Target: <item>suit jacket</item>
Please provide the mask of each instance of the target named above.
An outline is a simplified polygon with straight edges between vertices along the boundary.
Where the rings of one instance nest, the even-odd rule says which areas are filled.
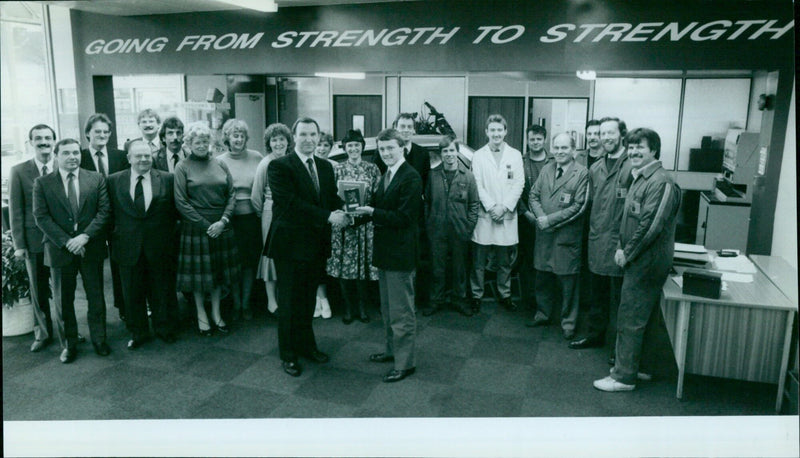
[[[373,197],[373,207],[374,239],[372,265],[380,269],[394,271],[414,271],[419,249],[418,223],[420,209],[422,205],[421,198],[423,188],[421,177],[407,161],[399,167],[395,176],[391,179],[388,189],[384,190],[385,173],[381,178]]]
[[[33,190],[34,180],[39,177],[39,171],[33,158],[14,166],[11,170],[9,184],[9,208],[12,237],[15,249],[25,249],[32,253],[41,253],[43,249],[43,234],[36,224],[33,212]]]
[[[171,159],[171,153],[167,151],[166,146],[162,144],[160,148],[153,158],[153,168],[166,172],[169,172],[169,167],[167,161]],[[186,157],[182,149],[178,154],[181,161]]]
[[[264,250],[265,255],[276,260],[293,261],[323,261],[331,255],[331,229],[328,223],[330,212],[342,208],[344,203],[337,193],[337,187],[331,162],[312,155],[316,166],[320,189],[317,193],[307,168],[294,151],[284,156],[273,160],[268,164],[267,173],[273,201],[273,217]]]
[[[108,166],[107,175],[109,175],[130,168],[125,152],[111,147],[107,145],[107,152],[108,156],[107,161]],[[81,149],[81,161],[80,168],[92,171],[97,171],[92,155],[89,149]]]
[[[156,264],[166,259],[174,261],[174,254],[177,247],[172,239],[165,234],[173,234],[179,217],[174,200],[174,174],[153,169],[151,171],[152,200],[145,213],[141,213],[136,207],[130,194],[131,176],[131,168],[108,176],[108,189],[113,217],[111,226],[112,240],[111,256],[119,265],[134,266],[143,252],[149,263]]]
[[[405,157],[405,161],[411,165],[416,170],[420,176],[423,184],[423,190],[427,183],[430,170],[430,154],[422,147],[412,142],[409,153]],[[388,168],[381,158],[377,151],[376,152],[374,161],[383,175]]]
[[[106,227],[110,217],[110,208],[105,179],[99,173],[78,169],[79,187],[79,211],[76,221],[73,217],[60,173],[52,173],[38,178],[34,181],[33,198],[33,210],[36,223],[44,235],[44,260],[46,265],[52,267],[62,267],[72,262],[74,255],[64,246],[69,239],[83,233],[89,236],[89,241],[85,246],[85,258],[104,259],[106,252]],[[77,224],[77,230],[73,227]]]

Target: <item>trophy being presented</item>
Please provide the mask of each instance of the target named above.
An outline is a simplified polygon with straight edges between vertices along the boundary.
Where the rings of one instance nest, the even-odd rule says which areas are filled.
[[[337,184],[339,195],[345,203],[345,213],[354,213],[357,207],[365,205],[366,191],[368,183],[361,181],[355,181],[339,180]]]

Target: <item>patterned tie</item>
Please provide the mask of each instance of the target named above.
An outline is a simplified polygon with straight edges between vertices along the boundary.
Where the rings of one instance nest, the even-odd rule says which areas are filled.
[[[562,177],[563,173],[563,170],[560,166],[559,168],[558,166],[557,171],[556,179],[560,179]]]
[[[144,214],[146,210],[145,207],[145,201],[142,181],[144,176],[140,175],[137,178],[137,182],[135,186],[134,195],[134,203],[136,208],[139,213]]]
[[[386,174],[384,180],[384,190],[385,192],[388,188],[392,177],[391,170],[387,168]]]
[[[43,165],[41,171],[41,176],[47,175],[49,171],[46,165]]]
[[[307,162],[308,169],[317,194],[319,194],[320,190],[319,180],[318,179],[314,166],[313,158],[309,158],[306,162]]]
[[[102,151],[98,151],[96,152],[97,162],[97,171],[105,177],[107,176],[104,164],[103,163],[103,155]]]
[[[73,215],[74,220],[77,222],[78,215],[79,209],[77,195],[75,188],[75,174],[71,172],[67,174],[68,184],[68,199]]]

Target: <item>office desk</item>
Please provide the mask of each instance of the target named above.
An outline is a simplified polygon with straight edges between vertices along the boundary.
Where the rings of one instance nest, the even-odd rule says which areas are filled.
[[[789,300],[762,271],[758,269],[751,283],[727,282],[727,290],[723,292],[718,300],[683,294],[680,287],[669,277],[663,288],[661,307],[679,371],[676,394],[677,399],[682,398],[684,377],[686,373],[759,382],[777,383],[779,388],[775,409],[780,412],[783,385],[788,362],[793,321],[797,311],[797,303]]]

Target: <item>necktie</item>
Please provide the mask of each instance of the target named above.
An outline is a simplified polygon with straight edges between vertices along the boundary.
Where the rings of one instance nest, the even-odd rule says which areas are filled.
[[[155,153],[158,149],[152,140],[148,144],[151,150],[151,152]]]
[[[102,151],[98,151],[96,152],[97,162],[97,171],[105,177],[106,176],[106,172],[105,167],[103,163],[103,155]]]
[[[389,169],[387,169],[386,174],[384,180],[384,190],[385,192],[388,188],[391,180],[391,170]]]
[[[317,194],[319,194],[320,188],[319,182],[314,166],[313,160],[314,159],[310,158],[306,160],[308,168],[308,169]]]
[[[556,178],[559,179],[562,177],[563,173],[563,169],[560,167],[557,168],[557,173]]]
[[[137,178],[137,182],[135,186],[134,195],[134,203],[136,208],[139,213],[144,214],[146,210],[145,207],[145,201],[142,181],[144,176],[140,175]]]
[[[47,175],[48,171],[49,173],[47,166],[45,165],[44,164],[41,170],[41,176]]]
[[[177,153],[173,153],[172,157],[173,165],[173,170],[176,166],[180,159]]]
[[[77,195],[75,188],[75,177],[74,173],[70,172],[67,176],[68,182],[68,199],[73,215],[74,220],[77,222],[78,214],[79,211]]]

